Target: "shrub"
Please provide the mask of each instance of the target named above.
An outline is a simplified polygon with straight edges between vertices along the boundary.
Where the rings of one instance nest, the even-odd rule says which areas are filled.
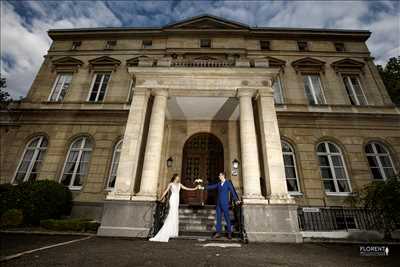
[[[0,206],[0,212],[3,213],[7,210],[16,208],[23,210],[24,220],[27,224],[36,225],[40,223],[40,220],[53,218],[55,219],[59,218],[63,215],[67,215],[70,213],[72,205],[72,196],[70,191],[65,186],[54,181],[46,180],[27,182],[15,186],[3,185],[0,190],[0,197],[1,201]]]
[[[23,222],[23,214],[22,210],[16,209],[10,209],[8,210],[2,214],[0,221],[0,224],[2,227],[7,226],[18,226],[22,224]]]
[[[48,219],[49,220],[44,220],[40,221],[40,225],[44,228],[52,230],[61,231],[78,231],[82,232],[91,231],[97,231],[97,230],[100,225],[100,223],[86,219],[66,219],[62,220]]]

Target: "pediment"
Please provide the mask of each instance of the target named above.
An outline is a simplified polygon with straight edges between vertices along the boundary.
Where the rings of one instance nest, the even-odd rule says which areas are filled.
[[[348,58],[340,60],[339,60],[332,63],[331,66],[335,69],[349,69],[347,68],[354,69],[359,69],[363,68],[365,64],[362,62],[361,62]]]
[[[314,58],[307,57],[295,61],[291,64],[294,68],[297,71],[301,70],[302,71],[322,71],[324,70],[325,62]]]
[[[79,66],[84,64],[81,60],[68,56],[66,57],[59,58],[57,59],[52,61],[52,64],[55,65],[79,65]]]
[[[78,70],[80,66],[84,64],[81,60],[68,56],[64,57],[63,57],[53,60],[52,63],[52,71],[56,70],[59,71],[72,71],[74,72]]]
[[[286,61],[272,57],[266,57],[267,61],[268,59],[269,67],[284,67],[286,65]]]
[[[153,65],[155,61],[154,59],[147,56],[145,56],[141,55],[127,60],[126,61],[127,66],[138,66],[140,65],[151,66]]]
[[[121,61],[107,56],[104,56],[90,60],[89,61],[90,64],[93,65],[120,65],[121,63]]]
[[[228,29],[235,30],[246,29],[250,28],[247,25],[210,15],[201,16],[192,18],[175,23],[166,26],[164,29],[194,29],[198,30],[205,29]]]

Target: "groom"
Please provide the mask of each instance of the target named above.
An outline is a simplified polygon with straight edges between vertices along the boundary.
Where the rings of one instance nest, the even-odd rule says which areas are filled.
[[[225,221],[227,225],[228,239],[231,239],[231,225],[229,213],[229,191],[236,203],[239,204],[240,202],[231,182],[225,179],[225,173],[219,173],[219,178],[220,182],[215,184],[207,185],[204,190],[218,189],[218,198],[216,208],[217,223],[216,226],[216,234],[212,237],[217,238],[221,236],[221,213],[223,213]]]

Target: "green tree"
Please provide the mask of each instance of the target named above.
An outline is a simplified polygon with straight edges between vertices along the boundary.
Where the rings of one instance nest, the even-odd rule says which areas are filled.
[[[400,176],[395,177],[391,177],[384,181],[375,181],[367,185],[361,190],[360,195],[360,200],[364,207],[373,211],[380,215],[383,220],[385,236],[386,239],[390,239],[390,234],[393,229],[399,228],[400,224]]]
[[[392,100],[395,105],[400,106],[400,56],[396,57],[398,58],[394,57],[390,58],[388,62],[384,68],[380,65],[377,65],[379,72],[387,90]]]
[[[11,100],[9,93],[4,90],[7,86],[6,82],[6,78],[2,77],[1,78],[1,73],[0,76],[0,107],[7,106],[7,105]]]

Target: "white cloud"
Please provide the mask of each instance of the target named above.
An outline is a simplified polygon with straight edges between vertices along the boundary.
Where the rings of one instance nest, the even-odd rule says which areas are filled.
[[[26,21],[27,14],[22,15],[16,11],[13,5],[0,0],[1,7],[1,73],[6,75],[9,91],[13,97],[25,96],[50,44],[46,31],[50,28],[63,28],[113,26],[162,26],[172,22],[206,13],[215,15],[247,24],[252,26],[329,28],[358,29],[366,29],[372,31],[372,35],[368,41],[368,45],[378,64],[385,63],[389,58],[400,54],[400,9],[400,5],[394,1],[381,1],[377,2],[361,1],[251,1],[244,2],[234,1],[221,2],[185,1],[176,2],[156,1],[127,2],[129,1],[95,2],[80,1],[74,2],[66,1],[52,2],[26,1],[21,3],[34,15],[32,20]]]
[[[42,15],[34,19],[29,23],[20,15],[10,3],[1,1],[1,73],[7,80],[7,90],[14,99],[26,95],[36,74],[51,43],[50,39],[47,35],[47,30],[51,28],[64,28],[87,27],[110,26],[119,26],[122,24],[106,6],[101,2],[91,5],[91,9],[86,12],[80,11],[79,7],[74,7],[68,2],[62,3],[58,6],[56,12],[50,12],[46,6],[47,2],[26,2],[32,10]]]

